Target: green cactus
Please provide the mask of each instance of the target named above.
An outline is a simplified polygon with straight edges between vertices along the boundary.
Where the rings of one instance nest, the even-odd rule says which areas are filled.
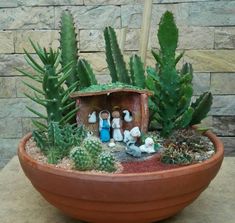
[[[126,67],[126,64],[123,58],[123,56],[119,47],[115,31],[112,27],[106,27],[104,31],[105,45],[106,59],[112,80],[113,83],[117,82],[121,82],[126,84],[130,84],[143,88],[145,87],[145,69],[140,57],[136,55],[132,55],[130,58],[129,66],[130,68],[130,72],[131,76],[129,76],[129,73]]]
[[[60,38],[61,58],[61,66],[64,67],[69,64],[71,63],[71,74],[66,80],[66,82],[67,86],[71,86],[74,82],[78,82],[79,80],[77,69],[78,54],[77,39],[76,40],[77,34],[75,30],[75,27],[72,15],[69,10],[64,10],[61,16]],[[76,85],[76,90],[78,90],[80,85]]]
[[[144,66],[142,62],[140,57],[137,55],[132,55],[130,58],[130,64],[129,62],[131,78],[132,85],[137,86],[141,88],[145,88],[145,74],[144,76],[145,71]]]
[[[70,153],[70,157],[74,162],[76,170],[77,169],[82,171],[91,170],[93,169],[93,162],[91,157],[89,153],[83,148],[78,146],[78,147],[73,148]]]
[[[187,164],[191,164],[193,161],[193,156],[191,152],[190,154],[190,151],[183,149],[176,148],[172,147],[169,147],[162,152],[161,157],[161,162],[168,164],[182,164],[186,165]]]
[[[58,122],[50,122],[47,131],[42,131],[34,130],[33,133],[33,137],[37,145],[41,150],[47,157],[49,163],[56,163],[61,159],[69,154],[69,150],[70,150],[72,146],[80,145],[84,138],[86,137],[87,133],[83,126],[77,127],[67,124],[64,126],[60,126]]]
[[[110,74],[112,78],[112,82],[116,82],[118,81],[123,83],[130,84],[130,79],[127,68],[126,69],[126,64],[123,58],[123,56],[119,47],[117,40],[116,34],[113,28],[111,27],[106,27],[104,31],[104,35],[106,48],[106,60],[108,65],[109,71],[110,69]]]
[[[97,160],[97,158],[102,151],[102,145],[99,139],[95,138],[88,138],[84,140],[83,143],[84,148],[88,151],[91,156],[93,160]]]
[[[37,46],[30,40],[32,46],[41,63],[36,62],[29,53],[25,50],[26,57],[25,58],[27,62],[36,72],[36,74],[31,73],[18,69],[17,70],[26,76],[37,82],[38,82],[42,85],[42,89],[38,89],[32,85],[25,82],[26,85],[34,91],[34,95],[24,94],[30,99],[46,108],[47,115],[42,114],[39,112],[27,106],[28,110],[29,110],[41,118],[46,120],[47,123],[52,122],[57,122],[62,125],[64,125],[70,121],[70,119],[74,117],[78,108],[75,107],[75,101],[70,101],[69,94],[76,90],[77,82],[73,83],[70,87],[65,90],[63,87],[65,80],[71,75],[71,71],[70,64],[61,69],[58,69],[59,62],[60,58],[60,51],[54,51],[50,48],[48,52],[45,48],[43,50],[38,44]],[[47,126],[42,123],[37,121],[33,121],[37,128],[42,130],[46,130]],[[69,113],[65,114],[65,110],[70,109]]]
[[[178,29],[175,23],[173,15],[171,12],[167,11],[162,17],[160,22],[158,34],[158,38],[160,46],[160,50],[159,54],[153,50],[152,53],[157,62],[156,69],[149,67],[147,69],[148,75],[146,81],[146,87],[154,92],[153,96],[150,100],[150,113],[151,119],[158,122],[162,128],[161,135],[165,137],[171,135],[174,129],[186,128],[191,122],[193,116],[198,117],[195,113],[195,106],[190,106],[191,100],[193,93],[192,83],[193,75],[193,70],[191,64],[185,63],[180,73],[176,69],[176,65],[183,55],[183,52],[177,57],[175,53],[178,42]],[[202,110],[206,112],[208,109],[201,109],[196,113],[199,114]],[[205,117],[205,114],[201,115]],[[150,125],[152,127],[151,122]]]
[[[115,158],[110,154],[106,152],[101,153],[98,157],[97,163],[98,165],[98,169],[102,171],[111,172],[112,172],[116,171],[115,162]]]
[[[210,92],[206,92],[202,94],[195,102],[191,104],[191,106],[194,110],[194,111],[190,125],[200,124],[201,120],[205,118],[207,114],[210,110],[212,103],[213,98],[211,93]]]
[[[88,87],[92,85],[96,85],[97,83],[97,81],[94,74],[92,69],[89,63],[84,59],[80,59],[78,62],[77,69],[78,75],[79,73],[80,81],[80,89]]]

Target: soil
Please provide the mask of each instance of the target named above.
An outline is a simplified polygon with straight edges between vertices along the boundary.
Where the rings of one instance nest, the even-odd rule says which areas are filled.
[[[210,158],[215,152],[214,147],[207,137],[203,137],[202,135],[191,129],[176,131],[170,138],[164,140],[156,133],[150,133],[161,145],[162,149],[157,153],[153,154],[148,154],[144,153],[140,158],[136,158],[129,155],[125,152],[125,147],[126,147],[124,143],[117,143],[114,148],[109,148],[107,144],[103,144],[103,150],[108,151],[114,156],[117,161],[116,168],[118,169],[113,173],[121,173],[125,174],[130,173],[138,173],[158,171],[171,169],[178,168],[183,165],[173,164],[165,164],[161,162],[161,153],[169,147],[174,148],[174,150],[185,150],[192,158],[192,162],[187,164],[191,164],[203,161]],[[34,159],[41,163],[47,164],[47,159],[36,145],[32,138],[26,143],[26,152]],[[67,157],[65,157],[55,166],[58,168],[62,168],[70,171],[74,169],[74,162]],[[101,172],[103,171],[92,170],[93,173]]]

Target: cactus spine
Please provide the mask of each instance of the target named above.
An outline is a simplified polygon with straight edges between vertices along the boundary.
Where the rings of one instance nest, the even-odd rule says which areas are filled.
[[[112,172],[116,171],[115,162],[115,161],[114,157],[110,154],[106,152],[104,152],[99,155],[97,163],[98,163],[98,169],[102,171],[111,172]]]
[[[76,40],[77,34],[75,30],[75,27],[72,15],[68,10],[65,10],[62,14],[61,18],[60,37],[61,58],[61,66],[64,67],[68,64],[71,63],[71,75],[67,78],[66,82],[67,86],[71,86],[73,83],[78,81],[79,79],[76,68],[78,58],[78,54],[77,39]],[[79,86],[80,85],[77,85],[77,90]]]
[[[25,49],[26,60],[31,67],[38,73],[35,74],[29,73],[25,71],[18,69],[22,74],[38,82],[42,85],[42,90],[37,88],[30,84],[26,83],[25,84],[34,91],[34,95],[24,94],[30,99],[46,108],[47,115],[42,114],[39,112],[29,107],[27,107],[29,110],[41,118],[46,119],[47,123],[52,122],[57,122],[62,125],[65,125],[75,114],[77,110],[75,107],[75,101],[69,103],[69,94],[73,92],[76,88],[77,82],[76,82],[64,91],[63,85],[65,81],[71,74],[70,64],[61,69],[57,69],[59,63],[60,57],[59,51],[53,51],[50,47],[50,50],[42,49],[38,44],[37,46],[30,40],[31,44],[35,51],[39,59],[43,66],[36,62]],[[46,130],[48,128],[42,123],[37,121],[33,121],[36,127],[42,130]],[[64,111],[69,108],[70,112],[64,115]]]

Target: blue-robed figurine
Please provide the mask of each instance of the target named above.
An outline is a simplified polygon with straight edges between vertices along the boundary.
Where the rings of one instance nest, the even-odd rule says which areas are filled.
[[[100,138],[102,142],[109,142],[110,140],[110,113],[106,110],[104,110],[99,113],[99,124]]]

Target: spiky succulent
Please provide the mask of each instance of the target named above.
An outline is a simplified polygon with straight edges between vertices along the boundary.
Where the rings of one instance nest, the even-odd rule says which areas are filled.
[[[142,62],[140,57],[137,55],[132,55],[130,58],[129,67],[130,65],[130,76],[124,59],[124,58],[118,44],[117,37],[115,31],[112,27],[106,27],[104,31],[105,45],[106,59],[112,80],[113,83],[117,82],[121,82],[127,84],[131,84],[138,87],[143,88],[145,87],[145,74],[144,76],[145,71],[144,66]]]
[[[112,172],[116,171],[116,168],[115,163],[116,165],[115,159],[110,153],[105,152],[101,153],[98,157],[97,164],[99,170],[108,172]]]
[[[75,26],[72,15],[69,10],[64,10],[66,11],[63,11],[61,16],[60,37],[61,58],[61,66],[65,68],[66,65],[71,63],[71,75],[67,78],[66,82],[67,86],[71,86],[74,82],[79,82],[79,78],[77,72],[77,63],[79,55],[78,56],[78,51],[77,34],[75,28]],[[79,89],[79,85],[75,86],[77,91]]]
[[[97,84],[96,78],[94,73],[89,63],[84,59],[79,59],[78,49],[77,42],[77,35],[75,26],[72,14],[69,10],[65,10],[62,14],[61,18],[60,37],[61,59],[61,66],[63,67],[67,66],[67,64],[71,63],[71,75],[66,79],[66,83],[69,88],[74,82],[78,82],[77,87],[76,85],[76,90],[80,90],[80,89],[85,87],[89,87],[90,85]]]
[[[180,72],[176,70],[176,65],[182,57],[183,53],[176,57],[176,50],[178,42],[178,29],[175,23],[173,14],[171,12],[167,11],[162,17],[159,25],[158,36],[160,47],[160,52],[151,51],[157,62],[156,68],[148,67],[147,70],[148,75],[147,77],[146,84],[147,88],[153,91],[154,93],[153,97],[151,97],[149,105],[151,112],[151,121],[160,124],[161,128],[161,135],[166,137],[172,134],[174,130],[184,128],[191,124],[200,122],[205,116],[209,110],[211,105],[211,95],[206,97],[207,94],[198,99],[198,101],[190,107],[191,100],[193,93],[192,78],[193,80],[193,70],[191,64],[185,64]]]
[[[161,162],[168,164],[189,164],[193,162],[193,156],[191,152],[190,154],[190,151],[184,149],[174,148],[173,146],[164,150],[161,155]]]
[[[32,95],[25,93],[27,97],[46,108],[47,115],[41,113],[27,106],[29,110],[41,118],[46,120],[47,123],[52,122],[57,122],[61,125],[64,125],[70,121],[74,117],[76,112],[78,108],[75,107],[75,101],[71,101],[69,96],[76,88],[77,82],[74,82],[69,88],[65,89],[63,86],[65,81],[71,74],[71,70],[70,65],[72,64],[67,64],[64,68],[60,69],[58,67],[60,59],[60,51],[54,51],[51,47],[48,51],[44,48],[42,48],[38,45],[36,45],[30,40],[32,46],[35,51],[36,55],[40,61],[39,64],[25,49],[24,51],[26,55],[25,59],[29,65],[33,68],[36,73],[35,74],[31,73],[18,69],[24,76],[28,77],[37,82],[41,84],[41,89],[37,88],[33,85],[26,82],[24,83],[35,92]],[[47,126],[41,122],[34,120],[33,121],[36,127],[42,130],[46,130]],[[71,110],[65,114],[65,111],[69,109]]]
[[[64,126],[60,126],[58,122],[50,122],[47,131],[43,131],[35,130],[33,132],[33,137],[37,145],[41,150],[47,157],[49,163],[56,163],[61,159],[69,154],[69,151],[73,146],[80,145],[83,140],[86,136],[87,132],[83,126],[78,127],[72,126],[74,125],[67,124]]]
[[[73,148],[70,153],[70,157],[74,162],[76,170],[77,169],[82,171],[91,170],[93,169],[93,161],[90,154],[87,152],[85,148],[81,147],[78,146],[78,147]]]
[[[84,148],[88,151],[94,161],[97,160],[97,159],[99,155],[102,151],[102,145],[99,139],[95,138],[88,138],[84,140],[83,143]]]

